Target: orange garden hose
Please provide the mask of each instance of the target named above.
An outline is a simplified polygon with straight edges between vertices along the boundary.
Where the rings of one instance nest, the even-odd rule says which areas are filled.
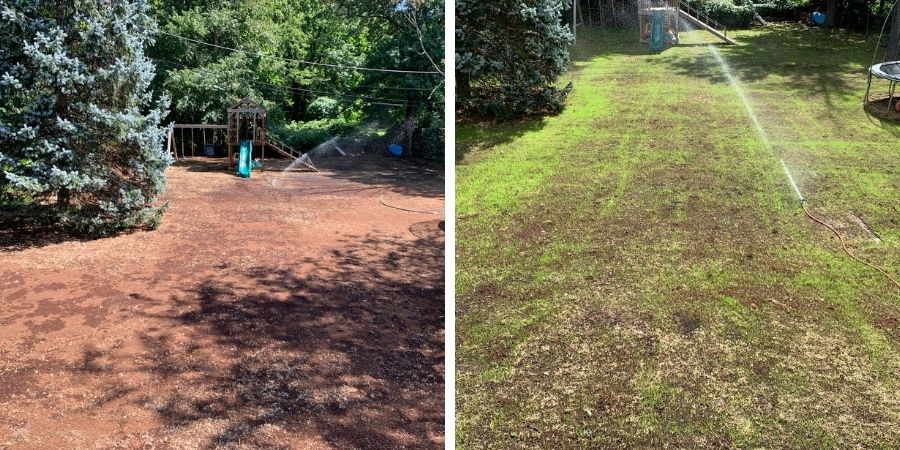
[[[877,266],[859,258],[850,252],[842,235],[833,227],[822,220],[814,216],[808,209],[805,201],[801,201],[801,205],[805,213],[810,219],[826,227],[839,239],[842,249],[850,258],[879,272],[889,279],[899,290],[900,288],[900,282],[883,269]]]

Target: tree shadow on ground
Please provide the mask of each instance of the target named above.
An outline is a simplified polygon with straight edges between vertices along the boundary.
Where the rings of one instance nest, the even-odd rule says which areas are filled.
[[[610,60],[618,55],[652,55],[645,44],[640,43],[635,29],[615,28],[596,29],[581,27],[578,31],[577,44],[569,47],[570,59],[570,69],[560,77],[559,87],[563,87],[569,80],[573,81],[574,90],[580,88],[579,76],[582,70],[594,63]],[[528,133],[539,131],[547,125],[547,116],[530,116],[515,120],[499,122],[484,119],[472,118],[457,121],[457,143],[455,151],[457,164],[465,164],[472,153],[491,148],[511,142]]]
[[[465,164],[467,158],[472,152],[495,147],[511,142],[528,133],[541,130],[546,124],[546,117],[527,117],[522,119],[503,122],[480,121],[468,120],[458,122],[457,128],[455,156],[457,165]]]
[[[546,125],[548,119],[552,114],[528,116],[506,121],[497,121],[487,118],[469,115],[457,121],[455,157],[457,165],[465,164],[468,157],[474,152],[491,148],[511,142],[527,133],[539,131]],[[577,45],[569,46],[570,62],[569,70],[561,75],[558,87],[562,88],[567,82],[588,64],[599,59],[607,59],[617,54],[647,54],[647,50],[639,45],[634,37],[629,42],[627,29],[597,30],[584,27],[579,29]],[[577,80],[573,88],[578,89]]]
[[[442,165],[421,161],[393,158],[376,154],[359,153],[355,154],[348,152],[347,156],[328,156],[312,157],[316,167],[326,172],[326,176],[336,179],[371,186],[382,186],[396,193],[406,195],[430,198],[442,198],[445,192],[444,179],[444,169]]]
[[[171,387],[152,407],[170,431],[189,430],[197,423],[223,421],[228,425],[217,431],[209,447],[238,443],[264,448],[285,445],[265,431],[276,426],[287,435],[313,433],[338,448],[440,448],[443,434],[443,242],[423,238],[412,242],[390,236],[346,237],[345,250],[334,250],[326,259],[307,258],[285,267],[218,267],[219,276],[207,276],[171,297],[166,311],[143,314],[146,320],[159,321],[164,325],[139,334],[144,347],[138,370]],[[113,389],[129,397],[129,386],[123,385]],[[147,400],[134,395],[133,402],[143,405]]]
[[[269,158],[262,161],[262,168],[252,170],[251,177],[268,176],[276,177],[283,172],[294,173],[303,172],[311,176],[320,176],[365,185],[371,187],[382,187],[404,195],[432,198],[439,198],[444,196],[444,171],[442,166],[426,162],[392,158],[375,154],[348,152],[347,156],[328,155],[312,156],[311,161],[319,172],[307,169],[304,165],[293,164],[289,158]],[[188,172],[220,172],[225,175],[236,176],[233,168],[228,168],[226,159],[195,157],[181,160],[173,166],[186,167]]]
[[[738,80],[749,83],[779,76],[779,88],[804,94],[808,98],[820,98],[827,107],[834,107],[838,98],[862,97],[859,83],[854,81],[854,75],[864,78],[872,54],[862,36],[829,34],[797,25],[771,25],[737,38],[739,45],[722,46],[720,52]],[[704,53],[693,57],[677,56],[666,57],[662,60],[671,66],[676,74],[708,80],[713,83],[729,83],[728,79],[712,53]]]
[[[900,136],[900,113],[895,106],[900,100],[895,98],[893,103],[889,103],[889,98],[887,94],[875,95],[870,96],[870,101],[864,105],[864,109],[870,121],[877,124],[895,136]]]
[[[577,44],[570,47],[570,58],[572,62],[571,70],[577,71],[587,63],[610,59],[616,56],[627,55],[652,55],[653,53],[648,49],[648,45],[641,43],[636,29],[624,28],[614,28],[594,29],[583,27],[578,29]]]
[[[0,210],[0,254],[41,247],[68,242],[85,242],[116,237],[140,229],[127,230],[99,237],[93,237],[78,233],[61,225],[56,217],[57,209],[52,205],[36,204],[27,206],[14,210]]]

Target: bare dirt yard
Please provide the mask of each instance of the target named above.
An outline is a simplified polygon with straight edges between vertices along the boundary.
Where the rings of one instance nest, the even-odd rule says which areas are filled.
[[[240,179],[225,169],[221,159],[182,161],[169,169],[168,210],[159,229],[94,240],[78,240],[57,236],[25,236],[16,228],[0,231],[0,448],[443,448],[443,314],[443,216],[402,210],[443,212],[443,169],[423,167],[368,155],[316,160],[322,172],[255,171],[251,179]]]

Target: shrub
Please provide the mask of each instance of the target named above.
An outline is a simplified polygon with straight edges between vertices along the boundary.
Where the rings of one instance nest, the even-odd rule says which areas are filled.
[[[310,115],[316,119],[323,119],[337,116],[341,111],[339,102],[337,100],[327,97],[318,97],[309,104],[307,111]]]
[[[750,26],[754,18],[754,10],[752,4],[738,4],[725,0],[692,0],[688,3],[696,9],[706,14],[712,19],[729,28],[744,28]]]
[[[572,88],[571,81],[563,90],[550,86],[541,86],[537,87],[521,86],[482,87],[474,98],[478,100],[463,99],[460,108],[468,110],[478,115],[485,116],[501,120],[509,120],[521,116],[549,114],[556,114],[562,111],[565,105],[565,101]]]
[[[798,1],[792,0],[776,0],[754,5],[756,12],[761,16],[768,19],[779,20],[796,20],[807,16],[811,5],[808,0],[802,0]]]
[[[418,118],[418,124],[414,132],[413,138],[414,146],[413,150],[415,154],[412,156],[435,162],[442,163],[444,159],[445,135],[445,130],[443,120],[443,116],[436,111],[429,111],[427,110],[422,112]]]
[[[308,151],[336,136],[340,136],[349,132],[356,128],[357,124],[349,122],[339,118],[340,119],[325,119],[303,122],[289,122],[277,127],[273,127],[272,131],[276,136],[287,144],[299,151]]]

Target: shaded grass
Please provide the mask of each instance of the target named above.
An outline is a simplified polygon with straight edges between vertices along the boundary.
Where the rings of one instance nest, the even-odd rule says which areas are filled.
[[[860,105],[865,83],[864,68],[871,49],[851,35],[829,36],[795,27],[775,26],[735,34],[741,45],[719,49],[736,73],[770,138],[774,155],[760,142],[738,98],[705,46],[682,46],[649,56],[628,32],[585,33],[573,51],[573,91],[566,110],[558,116],[512,124],[463,124],[458,125],[457,356],[458,437],[461,448],[529,448],[537,445],[573,447],[802,448],[885,447],[900,445],[900,295],[879,275],[843,256],[830,233],[805,219],[777,162],[784,157],[814,210],[844,231],[858,254],[896,274],[900,271],[900,160],[894,133],[866,117]],[[851,211],[883,239],[877,244],[847,217]],[[685,33],[686,42],[703,42],[702,33]]]

